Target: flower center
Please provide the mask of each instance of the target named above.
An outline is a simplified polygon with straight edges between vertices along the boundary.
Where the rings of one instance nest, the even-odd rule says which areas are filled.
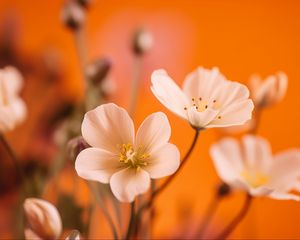
[[[246,171],[246,170],[242,172],[241,175],[244,179],[251,187],[256,188],[261,186],[265,184],[269,181],[269,177],[267,175],[257,171],[256,172]]]
[[[199,112],[203,112],[210,107],[214,109],[219,109],[221,106],[220,102],[216,100],[214,100],[211,102],[209,102],[205,100],[201,97],[196,98],[192,97],[191,100],[191,106],[189,107],[193,107]],[[184,107],[184,110],[188,110],[188,107]],[[221,119],[221,116],[216,117],[219,119]]]
[[[138,149],[137,151],[135,150],[134,149],[131,143],[127,143],[129,144],[123,144],[117,147],[121,148],[120,149],[119,162],[123,163],[126,167],[135,168],[135,169],[139,169],[142,167],[147,166],[149,162],[150,154],[142,152],[142,151]]]

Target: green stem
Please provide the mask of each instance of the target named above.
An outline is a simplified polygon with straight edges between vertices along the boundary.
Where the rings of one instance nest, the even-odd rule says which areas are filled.
[[[88,182],[90,189],[99,205],[100,208],[103,212],[104,216],[108,222],[113,235],[115,240],[119,239],[118,236],[118,234],[115,226],[113,222],[112,218],[109,213],[101,198],[100,194],[96,187],[90,182]]]
[[[124,239],[129,240],[131,236],[134,232],[135,220],[136,220],[135,211],[135,202],[134,200],[131,204],[131,208],[130,219],[126,235],[126,238]]]
[[[244,218],[246,215],[251,205],[253,197],[249,194],[247,194],[245,201],[242,208],[235,218],[231,221],[227,227],[220,233],[216,239],[223,239],[227,238],[227,237],[238,225]]]

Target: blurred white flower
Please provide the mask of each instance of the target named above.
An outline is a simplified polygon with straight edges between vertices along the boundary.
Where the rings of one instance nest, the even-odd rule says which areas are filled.
[[[183,84],[183,91],[178,87],[174,81],[170,78],[165,70],[157,70],[152,73],[152,83],[151,90],[158,100],[170,110],[179,116],[189,121],[192,126],[197,129],[220,127],[226,127],[236,125],[241,125],[251,118],[253,107],[253,102],[249,98],[249,92],[246,86],[236,82],[229,81],[221,74],[217,68],[210,70],[202,68],[199,68],[187,76]]]
[[[35,198],[29,198],[25,200],[24,205],[25,214],[28,226],[25,230],[25,239],[58,239],[62,231],[62,224],[60,216],[56,208],[50,203],[44,200]]]
[[[262,80],[260,76],[256,75],[254,75],[250,78],[249,83],[250,92],[255,105],[261,107],[268,107],[282,100],[286,93],[287,88],[288,84],[288,78],[286,74],[282,72],[278,72],[277,74],[268,76],[265,80]]]
[[[246,190],[251,196],[267,196],[274,199],[285,199],[300,200],[299,196],[290,193],[290,191],[294,189],[299,185],[300,167],[300,150],[296,149],[289,150],[272,156],[271,148],[268,142],[262,138],[252,135],[247,135],[243,138],[241,143],[233,138],[226,138],[215,144],[211,148],[210,153],[219,176],[222,180],[233,188]]]
[[[104,183],[110,183],[111,190],[118,200],[124,202],[132,202],[137,195],[146,192],[150,185],[150,178],[156,179],[173,174],[179,166],[180,162],[180,155],[176,146],[168,142],[171,134],[171,129],[167,118],[165,114],[160,112],[154,113],[148,116],[143,122],[137,132],[136,137],[134,135],[134,124],[125,109],[121,108],[114,104],[104,104],[86,113],[82,125],[82,134],[87,143],[92,147],[86,149],[79,153],[75,163],[75,167],[78,175],[85,179],[97,181]]]
[[[20,91],[23,85],[23,79],[20,73],[15,67],[8,66],[0,70],[0,132],[5,132],[13,129],[20,123],[25,119],[27,112],[25,104],[23,100],[19,96]]]
[[[153,38],[151,33],[143,29],[139,29],[135,34],[133,42],[133,49],[136,54],[143,54],[147,52],[152,48],[153,44]]]

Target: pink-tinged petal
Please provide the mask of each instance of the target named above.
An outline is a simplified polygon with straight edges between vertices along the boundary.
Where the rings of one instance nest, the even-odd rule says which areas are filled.
[[[3,133],[13,129],[15,126],[15,120],[10,106],[3,106],[5,107],[0,107],[0,132]]]
[[[112,103],[104,104],[86,113],[81,128],[83,136],[87,143],[93,147],[98,147],[106,150],[112,152],[118,153],[120,145],[129,143],[133,144],[134,140],[134,126],[132,120],[129,116],[126,110]]]
[[[144,169],[149,173],[150,177],[154,179],[163,177],[168,176],[176,172],[180,164],[180,154],[178,149],[175,145],[168,143],[166,143],[166,144],[162,146],[154,152],[151,154],[150,158],[149,163]]]
[[[276,191],[272,192],[269,196],[270,198],[278,200],[291,200],[300,201],[300,197],[294,194],[287,193],[277,192]]]
[[[218,116],[219,117],[221,118],[217,118],[211,122],[207,128],[220,127],[226,127],[238,125],[241,125],[248,121],[252,116],[252,112],[254,108],[254,104],[253,104],[252,100],[248,99],[246,100],[245,100],[230,104],[229,106],[224,109],[221,110]]]
[[[240,178],[240,175],[244,168],[240,145],[238,141],[233,138],[226,138],[213,145],[210,149],[210,154],[212,158],[214,165],[219,176],[222,180],[230,185],[238,179]]]
[[[183,90],[185,94],[191,98],[200,98],[200,97],[207,101],[211,99],[215,92],[219,92],[221,87],[222,87],[226,80],[224,76],[219,72],[218,68],[206,69],[199,67],[194,71],[187,76],[183,83]]]
[[[265,173],[267,173],[271,166],[273,161],[271,147],[270,145],[264,138],[253,135],[247,135],[242,138],[243,144],[244,155],[243,157],[248,170],[252,170],[259,171]]]
[[[171,134],[171,128],[167,117],[164,113],[160,112],[158,112],[150,115],[145,119],[139,128],[137,132],[136,141],[136,149],[139,149],[146,153],[151,154],[155,149],[160,147],[166,143],[167,143],[170,138]]]
[[[3,84],[2,87],[6,89],[3,90],[6,91],[8,99],[9,98],[16,96],[20,91],[23,86],[23,78],[21,74],[16,68],[11,66],[8,66],[0,70],[0,81],[4,81],[1,83]]]
[[[231,104],[237,102],[243,101],[248,99],[250,94],[248,88],[244,85],[237,82],[227,81],[226,80],[226,84],[224,84],[222,89],[219,94],[216,98],[217,101],[220,102],[222,110]]]
[[[20,98],[15,98],[11,103],[10,105],[13,116],[15,120],[16,124],[18,124],[23,121],[26,117],[27,113],[27,109],[24,101]]]
[[[188,120],[189,122],[193,127],[201,129],[202,128],[206,128],[208,124],[214,120],[218,114],[219,112],[210,108],[209,108],[202,112],[196,111],[198,110],[194,107],[191,107],[187,109]]]
[[[25,228],[24,233],[25,239],[28,240],[44,240],[36,234],[30,229],[29,228]]]
[[[111,176],[116,172],[122,167],[119,161],[118,155],[98,148],[87,148],[80,152],[76,159],[75,164],[75,168],[79,176],[85,179],[96,181],[103,183],[108,183]]]
[[[250,188],[248,192],[251,196],[257,197],[268,196],[275,190],[271,188],[270,188],[267,186],[259,186],[261,187],[254,188]]]
[[[148,173],[142,169],[137,169],[139,170],[127,168],[113,174],[110,180],[110,186],[113,193],[118,200],[122,202],[130,202],[134,201],[135,197],[140,194],[144,193],[149,189],[150,185],[150,177]]]
[[[275,188],[276,190],[281,192],[288,191],[292,190],[295,186],[295,185],[299,184],[300,170],[300,150],[296,149],[292,149],[294,150],[289,150],[278,154],[274,156],[273,164],[271,170],[270,169],[271,180],[269,184],[271,186]]]
[[[153,93],[160,102],[171,111],[181,117],[185,119],[186,119],[186,113],[184,109],[186,107],[190,104],[189,103],[186,97],[182,91],[174,81],[170,78],[165,70],[157,70],[152,73],[151,80],[152,84],[151,89]]]

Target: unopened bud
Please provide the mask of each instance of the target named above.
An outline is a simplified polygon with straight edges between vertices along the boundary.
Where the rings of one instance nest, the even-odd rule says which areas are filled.
[[[103,59],[99,59],[93,62],[87,66],[86,70],[86,74],[88,78],[93,83],[96,85],[100,84],[106,77],[108,74],[111,68],[111,63],[108,59],[104,58]]]
[[[80,240],[81,239],[80,232],[77,230],[72,230],[72,232],[67,236],[65,240]]]
[[[61,18],[63,22],[66,26],[72,30],[78,30],[82,25],[85,21],[85,13],[83,8],[75,2],[73,1],[69,1],[71,2],[66,3],[62,10],[61,14]]]
[[[134,34],[133,43],[133,52],[137,55],[142,55],[151,49],[151,48],[153,44],[153,40],[152,35],[148,32],[142,29],[140,29]]]
[[[282,72],[277,73],[277,74],[269,76],[264,80],[262,80],[259,76],[255,75],[250,78],[249,84],[252,98],[256,106],[263,107],[268,107],[273,105],[277,103],[282,100],[286,93],[288,83],[288,79],[286,74]]]
[[[86,141],[85,141],[82,136],[71,139],[68,143],[68,145],[67,147],[69,156],[72,161],[75,161],[76,159],[76,158],[81,151],[89,147],[90,147]]]
[[[225,183],[221,183],[217,188],[217,195],[220,197],[224,197],[230,194],[231,193],[231,189],[229,185]]]
[[[50,203],[44,200],[35,198],[27,198],[24,203],[24,209],[28,227],[25,228],[25,239],[58,239],[62,231],[62,222],[59,214],[56,208]]]

